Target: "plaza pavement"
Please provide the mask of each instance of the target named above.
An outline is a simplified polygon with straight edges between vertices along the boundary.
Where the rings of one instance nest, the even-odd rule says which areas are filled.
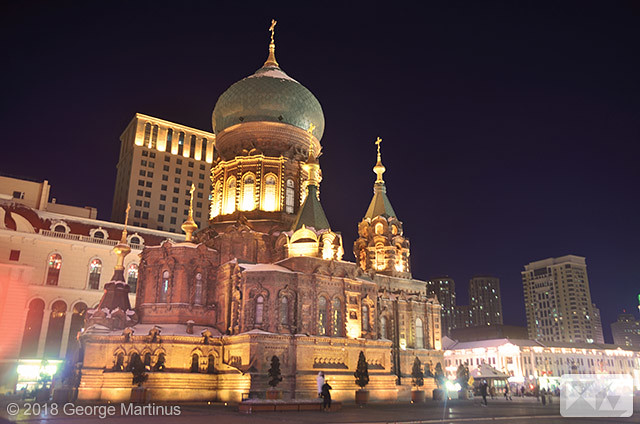
[[[17,416],[8,416],[6,402],[1,402],[0,423],[59,424],[92,424],[103,423],[126,424],[138,423],[167,424],[172,423],[205,424],[261,424],[334,423],[345,424],[349,423],[368,424],[396,423],[413,424],[449,423],[453,424],[488,423],[500,424],[504,423],[543,424],[569,423],[582,424],[611,423],[640,423],[640,403],[636,401],[634,405],[635,414],[629,418],[564,418],[560,416],[558,398],[550,405],[544,406],[533,398],[513,398],[512,402],[499,398],[489,401],[488,407],[481,406],[478,398],[471,400],[456,400],[445,403],[429,401],[422,405],[405,403],[371,404],[361,407],[351,404],[344,405],[340,411],[326,413],[317,411],[289,412],[264,412],[247,415],[238,413],[236,407],[219,404],[180,404],[180,416],[125,416],[117,414],[103,419],[97,416],[69,416],[59,413],[55,416],[26,416],[23,412]]]

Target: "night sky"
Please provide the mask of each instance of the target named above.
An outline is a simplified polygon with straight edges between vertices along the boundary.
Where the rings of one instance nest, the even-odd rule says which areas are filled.
[[[283,7],[247,2],[225,9],[216,2],[13,2],[0,6],[0,28],[3,57],[0,120],[3,174],[49,180],[58,203],[97,206],[100,219],[110,219],[121,133],[136,111],[211,132],[211,114],[217,98],[233,83],[257,70],[266,59],[270,19],[276,17],[277,58],[283,70],[311,90],[323,106],[326,122],[321,163],[323,169],[322,202],[333,229],[342,232],[348,261],[359,222],[372,196],[375,137],[381,136],[388,195],[411,243],[413,276],[422,279],[447,274],[456,280],[459,303],[467,303],[467,282],[474,274],[493,274],[501,278],[505,324],[526,325],[520,272],[529,261],[571,254],[586,256],[592,299],[601,310],[606,341],[611,342],[609,325],[623,308],[637,312],[635,298],[640,291],[640,127],[640,2],[514,2],[510,3],[438,1],[418,9],[394,1],[332,7],[323,2],[296,2]]]

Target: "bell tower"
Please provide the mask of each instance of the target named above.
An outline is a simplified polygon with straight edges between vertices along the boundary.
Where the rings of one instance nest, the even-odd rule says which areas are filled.
[[[386,192],[386,187],[383,175],[386,170],[381,160],[380,144],[382,140],[379,136],[375,142],[377,146],[377,161],[373,169],[377,177],[374,186],[374,194],[364,217],[358,226],[359,237],[354,243],[354,253],[356,261],[362,270],[367,271],[373,270],[377,273],[406,278],[411,278],[409,257],[410,253],[409,241],[403,234],[402,222],[398,220]]]

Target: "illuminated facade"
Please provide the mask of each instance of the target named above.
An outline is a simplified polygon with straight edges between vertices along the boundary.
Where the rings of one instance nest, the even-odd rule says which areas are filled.
[[[599,312],[591,300],[585,258],[573,255],[569,255],[557,258],[551,258],[530,263],[525,266],[525,270],[521,272],[522,276],[529,338],[544,341],[554,341],[600,343],[604,342]]]
[[[284,379],[278,388],[294,398],[317,397],[316,376],[320,370],[329,376],[335,399],[353,399],[356,388],[353,373],[361,350],[369,363],[371,399],[409,398],[411,365],[417,355],[424,364],[442,362],[440,316],[440,303],[426,292],[426,283],[410,277],[409,243],[387,197],[379,146],[373,200],[359,227],[360,238],[353,247],[358,263],[344,262],[342,236],[331,227],[320,200],[321,169],[318,160],[325,120],[319,102],[306,88],[282,71],[275,59],[273,38],[264,67],[233,85],[217,100],[212,121],[217,143],[211,174],[212,185],[209,223],[185,242],[145,248],[141,255],[137,305],[132,310],[124,295],[127,284],[117,268],[97,311],[88,317],[88,330],[83,334],[84,358],[79,396],[83,400],[128,400],[132,375],[125,371],[136,355],[153,371],[146,385],[151,400],[240,400],[244,394],[261,395],[267,388],[267,371],[272,355],[279,356]],[[184,223],[188,239],[195,227]],[[435,387],[432,379],[426,379],[426,389]]]
[[[121,233],[122,225],[84,217],[57,213],[36,208],[26,194],[25,199],[0,200],[0,340],[0,387],[4,393],[26,384],[33,384],[35,380],[25,380],[26,374],[16,374],[18,368],[25,370],[38,368],[43,358],[53,364],[57,360],[72,359],[77,351],[77,333],[84,325],[84,317],[87,309],[95,307],[101,299],[109,271],[117,261],[111,251]],[[131,228],[127,240],[133,252],[124,265],[126,278],[131,287],[130,302],[135,303],[135,288],[138,276],[139,254],[145,246],[157,245],[169,237],[177,241],[183,240],[185,236],[141,228]],[[79,215],[88,213],[84,208],[65,206]]]
[[[445,369],[448,376],[454,378],[459,364],[467,364],[472,372],[483,364],[487,364],[509,375],[511,383],[526,385],[540,383],[542,387],[557,387],[559,378],[564,374],[576,373],[585,374],[630,374],[633,378],[635,387],[640,389],[640,348],[627,348],[623,349],[618,346],[606,344],[588,343],[548,342],[518,339],[494,339],[465,342],[456,342],[446,337],[444,344]]]
[[[209,194],[211,190],[210,170],[214,155],[214,134],[164,120],[146,115],[137,113],[120,136],[121,143],[120,156],[117,166],[117,173],[112,212],[112,221],[124,223],[124,214],[127,204],[131,204],[131,222],[134,226],[172,232],[181,233],[181,225],[187,216],[189,206],[190,186],[195,185],[194,219],[199,226],[208,221],[209,209]]]

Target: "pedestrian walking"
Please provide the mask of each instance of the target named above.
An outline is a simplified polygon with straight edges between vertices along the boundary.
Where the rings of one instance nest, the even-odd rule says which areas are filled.
[[[504,393],[505,400],[512,400],[510,393],[510,390],[508,384],[505,386]]]
[[[316,379],[317,383],[317,388],[318,398],[321,398],[322,396],[322,389],[325,382],[325,377],[324,372],[320,371],[318,374]]]
[[[520,390],[521,392],[521,397],[524,397],[525,393],[525,388],[523,385]]]
[[[322,406],[323,411],[330,411],[331,407],[331,397],[330,390],[333,388],[327,383],[329,382],[325,382],[322,387],[321,396],[322,394],[323,400],[323,408]]]
[[[482,385],[481,383],[480,389],[481,395],[483,400],[481,404],[485,406],[487,406],[487,399],[488,385],[486,381],[487,380],[483,380]]]
[[[546,389],[543,388],[540,392],[541,402],[542,400],[542,405],[545,406],[546,404]]]

